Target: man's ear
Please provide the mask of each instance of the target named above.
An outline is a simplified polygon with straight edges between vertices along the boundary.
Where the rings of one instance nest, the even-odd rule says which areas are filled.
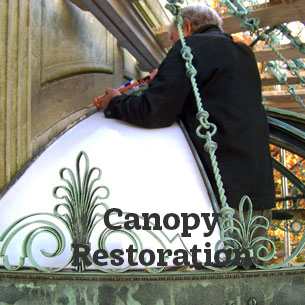
[[[183,27],[184,37],[186,37],[192,34],[193,33],[191,23],[192,22],[188,19],[186,19],[185,18]]]

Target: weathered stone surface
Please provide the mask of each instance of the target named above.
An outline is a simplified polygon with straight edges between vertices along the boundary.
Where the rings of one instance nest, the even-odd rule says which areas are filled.
[[[158,67],[167,54],[164,49],[156,39],[152,32],[150,27],[151,21],[144,21],[145,17],[145,14],[139,14],[139,7],[131,1],[125,1],[122,6],[123,1],[117,0],[109,1],[97,0],[93,1],[89,0],[79,0],[79,2],[87,8],[100,22],[106,26],[106,27],[131,54],[138,59],[142,66],[147,70],[152,70]],[[141,6],[141,2],[137,4]]]
[[[83,11],[67,0],[50,1],[46,0],[39,1],[33,0],[0,0],[0,190],[6,186],[29,159],[66,129],[73,124],[92,112],[92,106],[93,98],[104,93],[107,87],[117,87],[126,81],[124,70],[128,66],[128,78],[141,76],[141,71],[134,67],[137,62],[129,57],[122,56],[120,49],[111,34],[88,12]]]
[[[8,12],[7,5],[7,1],[0,1],[0,22],[1,26],[0,27],[0,188],[4,186],[7,180],[6,177],[6,65],[7,49],[6,45],[7,29],[7,17]]]
[[[67,305],[71,304],[94,305],[204,305],[224,305],[228,304],[243,305],[257,304],[262,305],[285,305],[289,304],[300,305],[305,305],[304,285],[305,271],[296,270],[294,271],[274,271],[270,272],[262,271],[234,271],[229,273],[199,272],[174,273],[170,272],[159,275],[133,273],[117,275],[101,274],[89,272],[82,274],[70,273],[52,274],[30,273],[26,272],[20,273],[0,273],[0,304],[12,304],[16,305],[27,304],[60,304]]]
[[[89,72],[113,73],[113,40],[111,36],[101,24],[89,13],[84,12],[76,8],[68,2],[62,1],[43,1],[41,27],[42,28],[41,43],[42,55],[41,53],[42,68],[42,76],[41,80],[42,84],[51,81],[77,73],[91,73]]]
[[[13,1],[3,0],[0,4],[0,56],[1,60],[0,64],[1,68],[0,79],[0,148],[0,189],[9,181],[13,175],[26,161],[30,154],[30,149],[29,128],[30,124],[29,117],[30,106],[29,89],[29,82],[30,78],[28,74],[29,31],[28,27],[29,15],[29,1],[11,0]]]

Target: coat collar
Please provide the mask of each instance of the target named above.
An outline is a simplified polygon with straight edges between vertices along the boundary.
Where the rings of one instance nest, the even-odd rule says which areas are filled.
[[[232,37],[221,30],[217,25],[213,24],[206,24],[208,25],[203,25],[197,28],[192,34],[192,35],[204,33],[213,32],[221,34],[223,34],[229,38],[233,39],[232,38]]]
[[[217,25],[213,24],[206,24],[208,25],[203,25],[197,28],[193,33],[194,34],[202,33],[207,32],[213,32],[211,31],[221,32],[220,28]]]

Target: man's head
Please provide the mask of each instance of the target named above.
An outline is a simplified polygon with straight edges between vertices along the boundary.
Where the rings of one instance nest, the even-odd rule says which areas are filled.
[[[182,28],[184,37],[191,35],[195,30],[201,26],[209,24],[213,24],[218,26],[222,31],[222,24],[223,22],[219,15],[211,7],[196,5],[198,6],[191,6],[185,7],[182,15],[183,23]],[[168,29],[169,33],[169,37],[173,46],[179,38],[178,30],[173,20]]]

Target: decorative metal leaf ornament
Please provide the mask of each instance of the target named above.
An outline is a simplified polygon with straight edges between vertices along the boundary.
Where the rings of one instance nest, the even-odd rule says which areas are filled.
[[[58,271],[63,269],[71,263],[72,259],[72,254],[69,261],[61,268],[46,268],[38,264],[33,255],[31,247],[34,239],[38,234],[45,233],[50,233],[57,243],[57,249],[52,253],[48,253],[42,249],[41,252],[44,256],[50,258],[58,256],[63,252],[66,246],[65,236],[61,229],[54,222],[59,220],[67,229],[71,237],[73,243],[89,244],[90,237],[95,224],[104,216],[95,210],[101,205],[106,211],[108,208],[107,204],[99,201],[108,198],[109,194],[108,188],[104,186],[94,187],[95,183],[100,180],[102,174],[100,168],[95,168],[89,169],[89,160],[87,154],[81,151],[77,157],[76,164],[76,173],[74,174],[72,170],[68,168],[64,168],[60,170],[60,178],[66,185],[54,187],[53,194],[56,199],[64,200],[64,202],[56,205],[54,208],[54,214],[48,213],[37,213],[26,216],[16,221],[4,231],[0,237],[0,242],[4,241],[0,251],[0,257],[2,257],[5,268],[9,270],[17,270],[24,266],[25,259],[28,258],[32,265],[36,268],[42,271]],[[13,267],[9,263],[9,259],[6,251],[10,242],[16,234],[25,228],[36,224],[40,225],[28,232],[22,244],[22,255],[20,258],[18,266]],[[51,221],[41,220],[31,220],[38,217],[36,216],[51,218]],[[106,192],[104,196],[97,195],[97,192],[102,189]],[[82,176],[81,174],[81,167],[82,159],[84,159],[84,168]],[[65,209],[67,213],[59,212],[59,209]],[[60,189],[64,193],[59,195]],[[98,175],[94,178],[95,171]],[[77,270],[83,271],[84,267]],[[67,172],[68,178],[64,177]]]

